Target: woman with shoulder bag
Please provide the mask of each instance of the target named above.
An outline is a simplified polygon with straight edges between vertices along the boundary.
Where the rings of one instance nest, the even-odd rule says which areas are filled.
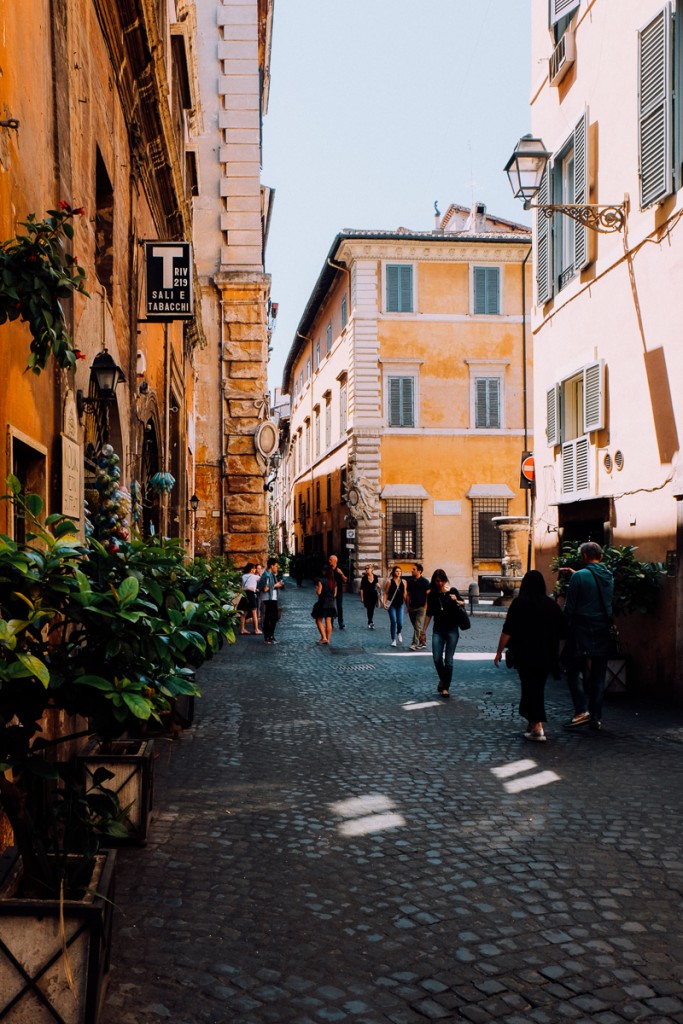
[[[547,596],[544,577],[538,570],[531,570],[524,575],[518,595],[509,606],[494,659],[494,666],[499,666],[505,647],[507,648],[506,663],[517,670],[520,679],[521,693],[519,712],[528,722],[525,740],[545,743],[546,737],[543,726],[546,719],[544,693],[547,677],[557,664],[560,639],[567,634],[564,616],[557,603]]]
[[[425,634],[431,620],[434,620],[432,639],[432,653],[439,680],[437,689],[440,696],[447,699],[452,679],[453,661],[459,638],[460,628],[469,628],[469,622],[465,608],[465,602],[456,588],[450,586],[446,572],[442,569],[437,569],[432,576],[427,599],[427,608],[424,626]]]
[[[391,646],[394,647],[403,642],[402,633],[403,620],[406,597],[406,590],[405,583],[402,578],[402,569],[398,566],[394,566],[386,583],[383,590],[383,604],[389,614],[391,635]]]

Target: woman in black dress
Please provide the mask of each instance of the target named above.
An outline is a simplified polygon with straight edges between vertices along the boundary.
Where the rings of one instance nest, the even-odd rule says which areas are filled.
[[[523,577],[518,597],[512,601],[505,620],[494,660],[494,665],[499,666],[505,647],[507,648],[520,679],[521,687],[520,714],[529,721],[525,739],[537,742],[545,742],[546,736],[543,727],[546,717],[544,701],[544,692],[548,674],[557,665],[560,639],[566,635],[565,621],[561,608],[547,595],[544,576],[538,570],[531,570]]]
[[[360,597],[367,614],[368,629],[374,630],[375,626],[373,621],[375,609],[377,607],[379,599],[378,588],[379,581],[377,577],[374,573],[374,567],[371,563],[366,568],[361,578],[360,585]]]
[[[320,636],[318,643],[326,645],[330,642],[333,629],[333,621],[336,616],[336,581],[332,570],[327,570],[315,580],[317,599],[311,614],[315,619]]]

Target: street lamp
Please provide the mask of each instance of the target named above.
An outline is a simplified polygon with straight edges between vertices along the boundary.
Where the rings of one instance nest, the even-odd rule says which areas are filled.
[[[194,493],[189,500],[190,510],[193,518],[191,525],[191,529],[194,530],[197,528],[196,516],[200,501],[199,497]]]
[[[272,492],[273,488],[273,483],[277,475],[277,473],[282,457],[280,451],[276,451],[267,458],[267,467],[266,471],[269,475],[264,483],[264,490],[267,491]]]
[[[520,139],[505,167],[514,196],[523,201],[525,210],[534,209],[539,210],[549,220],[554,214],[559,213],[569,217],[583,226],[600,233],[607,233],[624,230],[628,203],[606,205],[586,204],[533,204],[532,201],[536,196],[541,186],[551,153],[547,151],[542,140],[527,134]]]
[[[101,402],[112,401],[115,396],[115,388],[120,383],[125,382],[125,377],[121,369],[108,351],[105,349],[94,358],[90,371],[90,379],[95,385],[97,395],[86,397],[81,389],[77,391],[76,399],[79,418],[83,415],[85,409]]]

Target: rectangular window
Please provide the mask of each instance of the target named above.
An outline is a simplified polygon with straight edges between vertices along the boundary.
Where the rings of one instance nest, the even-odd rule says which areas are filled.
[[[344,295],[341,301],[341,328],[343,332],[347,324],[347,297],[348,296]]]
[[[387,378],[388,388],[388,426],[393,427],[411,427],[415,426],[414,405],[414,393],[415,381],[412,376],[392,376]]]
[[[580,5],[580,0],[550,0],[549,17],[549,25],[552,28],[564,22],[568,23],[574,13]]]
[[[413,312],[413,265],[386,265],[386,311],[402,313]]]
[[[310,381],[311,375],[311,362],[310,358],[308,358],[306,364],[306,382]]]
[[[673,190],[672,159],[673,100],[672,47],[671,7],[668,2],[638,34],[638,145],[640,189],[640,207],[644,209],[659,202]],[[676,77],[681,78],[680,57]]]
[[[328,475],[326,479],[326,506],[329,510],[332,506],[332,482],[331,475]]]
[[[332,442],[332,414],[331,401],[329,398],[326,403],[325,412],[325,449],[329,448]]]
[[[418,499],[389,499],[386,503],[386,541],[385,550],[387,563],[397,560],[407,560],[421,558],[423,554],[422,549],[422,535],[423,531],[422,514],[422,501]]]
[[[500,269],[496,267],[473,267],[473,303],[475,315],[500,315]]]
[[[347,382],[345,379],[340,386],[340,437],[344,438],[347,431]]]
[[[475,428],[480,429],[498,429],[501,425],[501,382],[499,377],[477,377],[475,381]]]
[[[571,376],[553,385],[547,392],[547,444],[552,447],[568,442],[605,427],[605,364],[602,359],[582,368]]]
[[[304,378],[303,369],[300,373],[299,378],[299,384],[298,388],[300,394],[303,390],[304,382]]]
[[[498,560],[503,557],[504,547],[504,535],[495,526],[492,521],[495,516],[506,516],[508,508],[508,499],[472,498],[472,553],[473,559],[486,560]]]
[[[314,414],[314,444],[315,456],[317,459],[320,455],[320,438],[321,434],[320,429],[320,411],[318,407]]]
[[[332,344],[332,326],[330,322],[327,327],[326,336],[327,353],[331,352]]]
[[[320,481],[318,480],[315,485],[315,509],[316,513],[319,513],[321,509],[320,502]]]
[[[317,342],[315,348],[314,367],[316,371],[319,369],[320,363],[320,342]]]

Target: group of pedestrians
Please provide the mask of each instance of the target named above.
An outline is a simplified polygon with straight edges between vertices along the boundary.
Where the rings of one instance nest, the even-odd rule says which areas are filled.
[[[240,599],[237,608],[240,613],[240,635],[263,635],[265,645],[276,644],[274,634],[279,617],[278,592],[285,584],[278,578],[279,565],[277,557],[268,557],[265,571],[261,564],[247,563],[241,580],[244,593]],[[246,627],[248,620],[252,622],[253,630],[249,631]]]
[[[546,742],[544,724],[546,720],[544,697],[546,681],[550,673],[559,671],[560,659],[566,672],[574,713],[564,727],[572,730],[585,725],[596,731],[601,730],[603,700],[611,640],[614,582],[612,574],[602,563],[602,549],[596,542],[586,542],[579,548],[583,567],[577,570],[566,568],[560,572],[571,573],[563,611],[547,594],[544,576],[537,570],[528,571],[522,581],[518,597],[510,604],[493,662],[497,667],[507,649],[506,662],[517,670],[521,686],[520,714],[528,723],[525,739],[536,742]],[[562,639],[566,641],[560,653]]]

